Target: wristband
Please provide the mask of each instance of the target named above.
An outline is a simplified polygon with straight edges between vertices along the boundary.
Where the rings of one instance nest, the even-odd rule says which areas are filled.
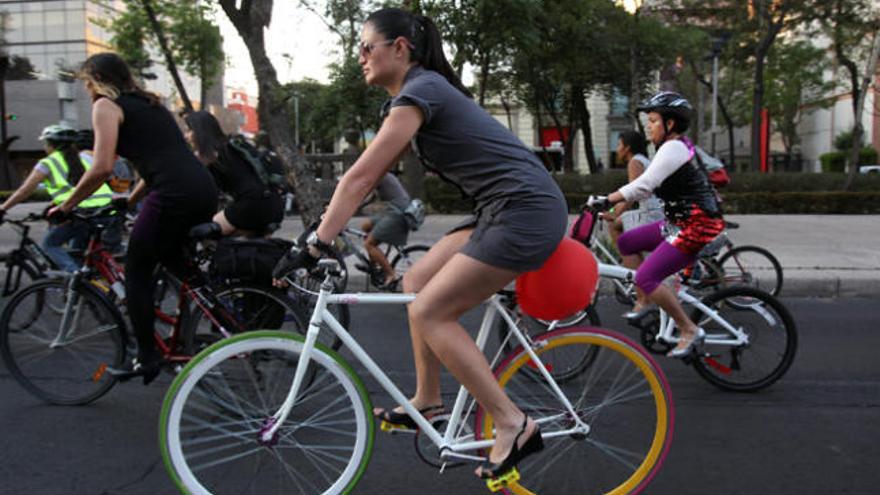
[[[317,235],[316,231],[313,231],[306,240],[306,245],[313,246],[323,253],[332,253],[332,246],[320,240]]]

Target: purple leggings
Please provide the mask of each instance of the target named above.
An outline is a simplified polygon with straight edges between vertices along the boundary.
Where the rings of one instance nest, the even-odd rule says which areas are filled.
[[[663,239],[662,228],[665,221],[659,221],[624,232],[618,239],[618,249],[622,255],[631,255],[647,251],[652,251],[636,271],[635,284],[648,295],[654,292],[666,277],[677,272],[693,263],[696,259],[696,255],[689,255],[678,249]]]

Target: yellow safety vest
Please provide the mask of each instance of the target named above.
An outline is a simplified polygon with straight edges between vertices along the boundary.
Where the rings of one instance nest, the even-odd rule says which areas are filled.
[[[75,186],[70,184],[68,179],[69,173],[69,168],[61,151],[56,151],[39,161],[49,169],[49,176],[43,181],[50,196],[53,204],[58,205],[70,197]],[[78,207],[85,208],[95,208],[105,206],[111,202],[112,196],[112,190],[105,183],[89,197],[79,203]],[[83,167],[87,170],[91,166],[86,161],[80,158]]]

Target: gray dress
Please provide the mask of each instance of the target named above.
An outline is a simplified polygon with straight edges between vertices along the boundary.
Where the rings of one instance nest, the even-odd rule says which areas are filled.
[[[553,252],[565,233],[567,220],[567,207],[561,190],[540,161],[515,135],[453,86],[439,73],[416,66],[409,71],[399,94],[387,102],[382,111],[386,114],[395,106],[416,106],[425,118],[413,141],[413,148],[425,166],[459,188],[465,196],[475,201],[474,215],[451,231],[473,228],[470,239],[460,252],[493,266],[520,272],[538,269]]]

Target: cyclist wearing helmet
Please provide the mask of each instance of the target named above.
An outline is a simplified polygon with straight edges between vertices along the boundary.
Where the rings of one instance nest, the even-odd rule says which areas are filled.
[[[75,130],[63,124],[58,124],[45,127],[38,138],[43,142],[47,156],[39,161],[21,185],[0,207],[0,222],[9,209],[29,197],[42,182],[50,195],[52,205],[58,205],[71,196],[75,185],[91,164],[82,159],[75,145],[77,134]],[[79,269],[79,264],[74,260],[63,246],[67,243],[71,249],[84,249],[88,241],[88,225],[68,221],[50,227],[41,245],[46,253],[60,269],[71,272]],[[112,191],[105,185],[99,188],[79,205],[82,208],[95,208],[108,205],[111,201]]]
[[[658,149],[650,166],[641,176],[607,197],[608,204],[636,201],[647,198],[654,192],[664,203],[665,221],[656,222],[625,232],[618,240],[618,248],[623,256],[653,250],[636,272],[635,284],[647,295],[649,300],[663,308],[675,321],[681,333],[679,344],[667,354],[672,357],[685,357],[692,351],[694,344],[702,339],[705,333],[688,318],[673,292],[661,283],[665,278],[688,266],[696,260],[699,251],[723,230],[722,213],[704,167],[695,156],[694,144],[682,134],[687,130],[693,108],[683,96],[673,92],[660,92],[641,104],[637,109],[648,114],[647,130],[649,139]]]
[[[94,164],[83,177],[70,197],[49,214],[63,215],[103,184],[112,172],[116,154],[128,159],[137,170],[145,186],[139,186],[129,198],[129,205],[136,204],[140,192],[148,192],[131,232],[125,266],[128,312],[138,344],[137,357],[128,368],[109,370],[120,380],[142,375],[144,384],[151,382],[160,372],[163,361],[154,341],[154,271],[159,263],[176,276],[194,285],[202,282],[196,267],[188,266],[183,251],[191,227],[210,220],[216,208],[217,192],[210,175],[191,152],[174,117],[161,103],[157,96],[144,90],[137,85],[127,65],[118,55],[109,52],[92,55],[83,63],[80,74],[93,101],[92,120],[95,135]]]

